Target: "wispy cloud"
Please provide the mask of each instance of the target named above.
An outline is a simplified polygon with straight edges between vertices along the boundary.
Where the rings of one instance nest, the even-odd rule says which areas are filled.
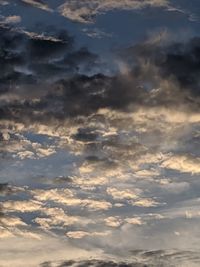
[[[75,21],[77,21],[83,23],[89,23],[93,22],[95,16],[99,14],[105,13],[105,12],[118,9],[119,10],[132,10],[145,8],[150,6],[155,8],[156,7],[169,8],[171,3],[167,0],[147,0],[143,1],[133,0],[128,0],[124,2],[120,1],[115,1],[111,0],[107,1],[103,0],[96,0],[94,1],[85,1],[81,3],[79,2],[81,1],[68,1],[63,4],[59,7],[58,6],[58,11],[64,16]]]
[[[51,7],[50,9],[49,7],[46,3],[41,0],[37,1],[39,0],[19,0],[22,2],[26,4],[30,5],[34,7],[39,8],[46,11],[52,11]]]

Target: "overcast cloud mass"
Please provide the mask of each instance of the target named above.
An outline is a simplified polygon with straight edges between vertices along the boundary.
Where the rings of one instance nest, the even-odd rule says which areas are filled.
[[[0,253],[0,266],[5,267],[84,267],[88,266],[101,267],[200,267],[200,236],[199,232],[200,214],[200,33],[200,4],[198,0],[120,0],[67,1],[61,0],[0,0]]]

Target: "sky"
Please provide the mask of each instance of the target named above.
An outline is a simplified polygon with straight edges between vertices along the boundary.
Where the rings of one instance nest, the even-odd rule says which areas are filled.
[[[17,0],[0,0],[0,237],[0,267],[87,267],[200,267],[200,235],[199,231],[200,215],[200,32],[200,0]]]

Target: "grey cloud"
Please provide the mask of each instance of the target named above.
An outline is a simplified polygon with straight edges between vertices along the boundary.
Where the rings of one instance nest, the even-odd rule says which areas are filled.
[[[197,37],[193,39],[185,45],[181,43],[171,46],[165,60],[157,63],[161,68],[164,76],[168,76],[172,75],[177,79],[181,86],[189,89],[197,98],[200,94],[199,86],[200,84],[199,75],[200,77],[200,38]]]
[[[94,267],[126,267],[134,267],[132,266],[139,267],[146,267],[146,264],[134,263],[126,263],[120,262],[122,263],[117,263],[113,261],[111,261],[95,260],[91,261],[87,261],[79,262],[80,263],[75,262],[74,261],[74,266],[83,267],[89,266]],[[61,267],[73,266],[73,265],[68,265],[73,263],[72,262],[65,262],[58,266]]]
[[[199,77],[200,65],[199,63],[200,39],[198,36],[191,39],[180,42],[177,40],[173,40],[167,41],[171,38],[167,35],[166,40],[162,40],[162,35],[160,40],[151,40],[135,46],[131,47],[126,50],[122,52],[122,56],[128,57],[129,62],[134,62],[135,55],[137,55],[136,59],[142,60],[149,64],[149,63],[157,67],[158,73],[163,79],[171,79],[175,84],[179,85],[183,94],[185,90],[198,97],[199,95]],[[143,70],[139,65],[135,69],[140,75]],[[149,83],[150,86],[154,85],[155,80],[152,79],[153,84]],[[146,73],[146,79],[151,72]]]
[[[198,38],[191,40],[186,45],[178,44],[160,46],[157,44],[145,43],[137,45],[124,51],[121,55],[122,59],[126,61],[127,66],[123,67],[122,72],[111,77],[101,74],[89,76],[86,73],[90,68],[95,66],[99,62],[97,56],[91,53],[86,49],[74,50],[73,39],[66,31],[55,33],[52,37],[32,34],[19,33],[9,28],[2,29],[1,60],[4,67],[1,79],[1,96],[10,100],[9,104],[3,102],[2,115],[11,118],[15,120],[34,121],[48,120],[52,118],[63,121],[66,118],[74,118],[81,115],[88,116],[96,112],[100,109],[105,108],[127,112],[136,110],[140,107],[178,107],[190,110],[197,110],[199,106],[198,83],[199,70],[198,55],[199,43]],[[87,138],[97,138],[96,133],[92,133],[87,130],[79,130],[74,139]],[[34,98],[38,100],[34,102],[27,98],[32,87],[37,85]],[[83,67],[86,71],[84,75],[78,72]],[[177,54],[181,59],[181,68],[177,60]],[[183,78],[189,80],[184,83]],[[175,51],[172,47],[178,47]],[[15,101],[11,100],[14,95]],[[17,95],[18,101],[15,100]]]
[[[0,193],[3,194],[7,194],[11,192],[11,187],[10,189],[7,183],[1,183],[0,186]]]
[[[168,267],[174,267],[179,265],[183,266],[187,266],[187,264],[191,264],[191,266],[197,266],[200,260],[198,252],[192,251],[170,250],[154,250],[150,251],[140,250],[131,251],[133,257],[134,257],[138,260],[121,261],[103,260],[85,260],[79,261],[73,260],[65,261],[61,263],[57,263],[56,267],[69,267],[67,266],[76,267],[84,267],[88,266],[95,267],[150,267],[155,267],[159,266]],[[53,263],[49,262],[45,262],[40,265],[42,267],[51,267]]]
[[[0,183],[0,196],[5,196],[18,193],[24,191],[24,188],[20,187],[13,186],[7,183]]]
[[[43,83],[51,77],[51,80],[63,77],[70,73],[77,72],[80,66],[82,69],[87,68],[95,62],[96,56],[86,49],[75,50],[73,39],[65,30],[58,31],[52,27],[50,35],[41,34],[37,34],[33,32],[27,32],[19,29],[6,26],[1,26],[0,30],[1,34],[0,59],[3,69],[1,73],[1,84],[5,86],[6,85],[12,87],[23,84],[36,84],[40,79],[40,83]]]

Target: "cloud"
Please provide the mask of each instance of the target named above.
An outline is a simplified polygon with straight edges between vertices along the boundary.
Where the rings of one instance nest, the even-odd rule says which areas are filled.
[[[128,0],[125,2],[116,1],[110,0],[107,1],[103,0],[96,0],[91,3],[91,2],[87,0],[82,3],[76,0],[77,1],[68,1],[58,7],[58,10],[61,14],[69,19],[83,23],[90,23],[94,21],[94,17],[98,15],[99,14],[105,13],[109,11],[118,9],[119,10],[130,10],[141,9],[151,6],[149,7],[154,7],[169,8],[170,6],[169,1],[167,0],[147,0],[143,1],[133,0]]]
[[[0,5],[4,5],[2,6],[7,5],[10,3],[7,1],[1,0],[0,3]]]
[[[85,48],[75,49],[73,39],[66,30],[62,30],[58,31],[52,27],[51,31],[40,33],[31,32],[18,28],[3,25],[0,27],[1,37],[1,56],[0,54],[1,61],[4,66],[0,76],[0,85],[5,87],[5,90],[10,96],[9,100],[11,100],[11,96],[14,95],[19,98],[19,96],[30,99],[30,95],[27,93],[26,86],[34,86],[38,84],[40,88],[48,81],[51,75],[51,81],[59,80],[70,74],[70,75],[79,70],[83,72],[87,69],[89,70],[94,65],[97,58],[95,54],[91,53]],[[40,98],[45,93],[37,90],[32,94],[36,95],[36,99]],[[9,58],[5,56],[9,53]],[[20,85],[20,88],[15,88]]]
[[[17,237],[24,238],[36,239],[40,240],[40,235],[35,232],[31,231],[27,224],[20,218],[15,216],[10,217],[6,215],[1,215],[0,218],[0,239],[5,239]]]
[[[9,131],[5,132],[2,133],[2,138],[6,146],[1,146],[0,149],[1,153],[9,153],[22,160],[27,159],[36,159],[43,158],[47,157],[56,153],[55,147],[54,145],[42,144],[41,143],[33,142],[29,140],[22,134],[16,134],[13,129],[13,131]],[[24,126],[21,127],[24,128]]]
[[[173,250],[133,250],[131,255],[135,258],[131,260],[122,259],[122,260],[105,259],[76,260],[64,261],[60,263],[58,262],[48,262],[41,264],[41,267],[48,267],[52,264],[57,267],[65,267],[70,266],[75,267],[84,267],[88,266],[97,267],[103,267],[107,266],[118,267],[145,267],[148,263],[152,267],[158,266],[158,264],[162,264],[163,267],[171,266],[173,267],[177,265],[175,264],[185,267],[189,264],[193,267],[197,267],[199,263],[199,257],[197,252],[193,251],[180,251],[175,249]]]
[[[82,31],[88,36],[92,38],[97,38],[99,39],[107,37],[105,38],[111,38],[112,36],[112,34],[110,33],[105,32],[97,28],[93,29],[93,30],[86,28],[85,27]]]
[[[130,224],[136,225],[140,225],[144,224],[144,223],[140,217],[134,217],[136,218],[132,217],[134,218],[126,218],[125,221],[126,222]]]
[[[64,227],[70,225],[72,225],[78,222],[79,222],[80,219],[78,217],[72,216],[67,215],[61,208],[43,208],[42,210],[41,208],[41,213],[46,214],[44,215],[49,216],[46,218],[42,217],[38,217],[34,219],[35,222],[41,226],[41,228],[45,229],[51,229],[51,228],[60,226]]]
[[[3,21],[2,19],[1,23],[6,24],[16,24],[21,22],[21,17],[16,15],[11,16],[3,17]]]
[[[41,234],[41,239],[24,238],[23,235],[21,238],[17,237],[11,237],[3,240],[5,241],[1,243],[0,248],[3,253],[0,260],[0,264],[6,267],[10,266],[23,267],[27,266],[33,267],[38,266],[44,262],[49,261],[53,261],[51,262],[58,261],[63,262],[63,259],[68,260],[76,260],[82,258],[84,259],[94,255],[98,257],[101,251],[95,250],[92,253],[84,249],[78,248],[68,242],[66,237],[65,242],[61,237],[60,239],[50,236],[46,234]],[[69,252],[67,256],[66,254],[66,250]],[[18,246],[15,246],[17,242]],[[45,247],[45,253],[43,252]]]
[[[4,226],[5,227],[11,227],[20,226],[24,226],[27,224],[24,222],[19,218],[17,217],[11,217],[3,216],[1,217],[0,218],[0,224]]]
[[[67,203],[67,200],[73,197],[74,196],[73,192],[69,189],[64,189],[58,190],[60,189],[43,190],[38,189],[32,192],[35,198],[40,201],[52,200],[57,201],[61,203]]]
[[[77,206],[91,210],[107,210],[111,208],[112,204],[109,202],[104,200],[88,199],[79,198],[75,196],[74,195],[72,191],[68,189],[60,189],[42,190],[39,189],[37,190],[32,191],[33,197],[39,201],[53,201],[64,205],[71,206]]]
[[[179,171],[180,172],[184,172],[189,173],[196,174],[200,173],[200,158],[192,156],[193,155],[173,155],[167,159],[162,163],[162,167]]]
[[[93,232],[77,231],[70,231],[66,233],[67,237],[75,239],[81,239],[85,237],[94,237],[96,236],[101,237],[105,236],[109,234],[109,232]]]
[[[193,39],[186,44],[182,44],[180,43],[173,45],[170,47],[165,59],[162,61],[158,61],[158,65],[161,66],[163,76],[171,76],[176,78],[180,85],[191,90],[194,95],[199,95],[199,90],[197,85],[199,81],[198,75],[199,71],[199,60],[198,58],[200,41],[198,37]]]
[[[164,179],[160,181],[159,182],[160,186],[158,187],[164,192],[162,193],[166,192],[168,194],[181,194],[186,191],[190,189],[190,183],[188,182],[177,182],[170,180]]]
[[[142,225],[146,223],[146,222],[143,221],[141,217],[123,218],[125,219],[123,219],[118,216],[114,217],[108,217],[104,219],[104,221],[106,225],[107,226],[114,227],[112,228],[117,228],[121,226],[123,224],[127,223],[133,225]]]
[[[134,199],[138,198],[138,194],[140,194],[140,190],[137,189],[132,191],[133,190],[128,189],[124,190],[122,190],[115,188],[108,188],[107,191],[108,195],[109,194],[115,199],[123,200],[124,199]]]
[[[119,227],[121,224],[122,223],[119,217],[108,217],[104,219],[105,224],[108,226],[115,228],[115,227]]]
[[[2,227],[0,227],[0,238],[9,238],[14,236],[10,231]]]
[[[42,1],[40,0],[39,1],[37,0],[20,0],[22,3],[27,4],[34,7],[39,8],[46,11],[50,11],[48,12],[53,11],[48,7],[49,6]]]
[[[29,201],[23,200],[25,201],[4,201],[1,205],[4,211],[9,212],[22,212],[22,213],[26,212],[30,212],[39,211],[41,209],[42,203],[37,201],[27,200]]]
[[[152,207],[156,207],[160,205],[160,203],[159,203],[153,199],[141,198],[141,199],[134,201],[130,202],[133,203],[131,204],[135,206],[147,208]]]
[[[7,183],[0,183],[0,194],[1,196],[5,196],[13,194],[18,194],[16,193],[22,192],[26,189],[22,187],[20,187],[14,186]]]
[[[182,240],[191,235],[191,231],[183,227],[179,220],[184,219],[192,223],[199,218],[197,211],[191,211],[187,202],[184,208],[177,209],[178,202],[193,197],[193,193],[197,194],[198,188],[193,188],[192,182],[197,178],[191,174],[198,174],[198,148],[193,149],[193,143],[199,141],[198,130],[200,121],[198,111],[200,97],[189,82],[183,87],[177,75],[166,72],[166,66],[160,63],[165,62],[172,50],[171,46],[165,43],[159,46],[157,42],[139,44],[125,51],[124,56],[125,66],[118,72],[109,77],[104,74],[89,75],[89,73],[80,74],[77,66],[87,65],[92,66],[97,57],[86,50],[76,50],[73,41],[67,33],[39,34],[15,31],[17,29],[3,28],[1,38],[1,60],[5,68],[1,73],[0,106],[0,116],[2,164],[1,177],[15,175],[17,183],[30,182],[32,188],[23,190],[23,197],[17,194],[10,199],[5,198],[1,205],[2,212],[6,213],[1,230],[2,237],[11,237],[40,238],[44,242],[44,232],[56,237],[58,241],[65,239],[74,244],[94,252],[96,248],[114,255],[127,254],[135,243],[138,247],[174,247]],[[0,190],[3,196],[16,191],[2,183]],[[41,180],[37,175],[41,172],[50,175]],[[154,258],[150,260],[146,253],[146,262],[156,265]],[[57,241],[53,240],[52,250],[55,254]],[[45,262],[51,254],[45,248]],[[52,66],[58,68],[52,75],[50,70]],[[28,181],[20,177],[22,172],[22,177],[34,177]],[[184,58],[187,57],[187,49],[183,49]],[[30,74],[35,80],[30,82]],[[179,232],[180,236],[175,236],[174,232]],[[37,243],[37,251],[36,255],[40,255]],[[66,250],[61,259],[65,259]],[[188,175],[191,182],[186,182]],[[170,208],[173,202],[175,209]],[[184,193],[190,188],[189,194]],[[73,71],[66,71],[72,67]],[[23,166],[27,166],[25,173]],[[186,45],[191,48],[190,42]],[[65,77],[61,76],[64,70]]]
[[[176,130],[171,124],[180,125],[187,122],[194,123],[199,123],[198,105],[199,98],[193,86],[198,82],[189,71],[183,68],[181,76],[188,76],[188,80],[195,79],[191,84],[187,83],[183,86],[175,72],[171,74],[165,71],[170,62],[166,61],[172,52],[173,46],[145,42],[125,50],[121,56],[127,65],[127,74],[119,73],[110,77],[102,74],[86,75],[87,70],[94,69],[100,63],[98,57],[85,49],[75,50],[73,42],[73,38],[65,31],[56,32],[53,28],[51,34],[35,34],[8,28],[1,28],[1,48],[3,52],[1,58],[4,68],[1,75],[2,92],[0,96],[3,117],[15,122],[37,127],[36,131],[45,124],[52,125],[67,124],[74,128],[76,121],[67,121],[78,116],[89,116],[97,114],[102,117],[109,117],[110,128],[114,127],[112,116],[122,119],[127,118],[135,123],[136,131],[143,133],[148,130],[154,131],[157,123],[157,131],[164,132],[163,126],[167,126],[169,140]],[[82,126],[78,128],[76,133],[68,138],[78,143],[98,141],[101,133]],[[185,46],[178,45],[183,51],[180,57],[187,58],[187,47],[192,55],[198,52],[198,38],[190,41]],[[191,62],[198,73],[198,65],[190,57]],[[9,61],[6,56],[7,50],[10,54]],[[105,140],[108,132],[103,132]],[[26,90],[34,87],[38,90]],[[82,69],[85,75],[79,74]],[[23,53],[20,48],[23,47]]]
[[[81,177],[74,177],[73,180],[74,185],[79,186],[84,189],[92,190],[99,186],[106,185],[108,182],[108,178],[106,177],[100,177],[102,176],[93,177],[91,180],[91,176],[87,177],[88,176],[81,175]]]
[[[131,62],[131,58],[133,60],[134,55],[137,54],[140,61],[140,67],[137,72],[143,71],[145,73],[146,71],[146,79],[151,72],[149,68],[151,66],[157,67],[152,71],[157,72],[157,78],[160,77],[160,82],[164,81],[165,83],[169,82],[175,85],[175,88],[180,88],[180,92],[179,97],[184,101],[183,95],[187,100],[188,94],[199,95],[198,84],[199,79],[198,78],[199,66],[198,59],[199,43],[199,38],[198,36],[182,41],[178,41],[176,38],[164,33],[164,38],[158,41],[155,41],[155,36],[150,42],[148,40],[142,44],[130,47],[126,50],[122,52],[123,56],[127,57],[128,67]],[[162,32],[157,36],[161,36],[163,34]],[[174,93],[177,94],[178,90]]]

